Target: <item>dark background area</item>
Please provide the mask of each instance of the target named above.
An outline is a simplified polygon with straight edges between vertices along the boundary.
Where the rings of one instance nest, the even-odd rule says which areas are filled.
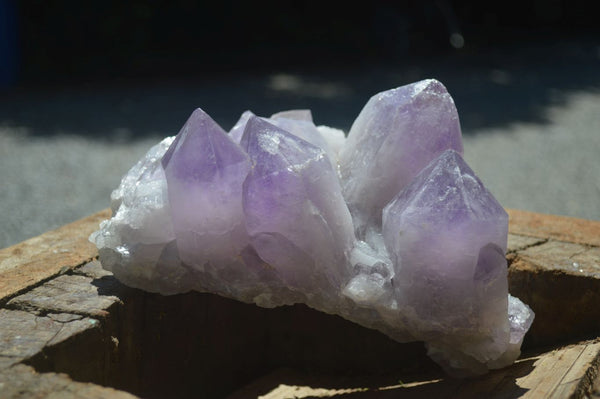
[[[140,1],[4,1],[7,15],[13,14],[13,28],[16,33],[16,81],[22,84],[46,84],[120,78],[195,77],[204,73],[221,73],[282,68],[297,69],[334,68],[341,66],[396,62],[460,51],[464,54],[484,51],[492,47],[521,45],[525,42],[560,40],[598,34],[596,14],[582,0],[464,1],[371,1],[354,8],[345,2],[319,2],[297,1],[270,3],[218,1],[211,2],[182,0],[146,2]],[[452,33],[462,35],[465,45],[457,49],[450,44]]]
[[[539,108],[561,101],[562,92],[600,86],[600,30],[592,8],[583,0],[464,1],[438,0],[373,1],[360,7],[350,7],[346,3],[297,1],[270,3],[177,0],[171,1],[26,1],[0,0],[0,37],[4,25],[4,54],[0,76],[0,124],[11,126],[27,125],[34,135],[53,135],[59,130],[96,137],[115,138],[110,132],[126,127],[129,138],[148,136],[148,131],[172,133],[195,107],[201,106],[228,130],[241,112],[250,107],[255,113],[270,114],[282,106],[312,108],[319,122],[347,130],[366,99],[378,91],[426,78],[436,78],[445,84],[460,108],[464,134],[473,134],[474,129],[522,121],[544,122],[545,117]]]

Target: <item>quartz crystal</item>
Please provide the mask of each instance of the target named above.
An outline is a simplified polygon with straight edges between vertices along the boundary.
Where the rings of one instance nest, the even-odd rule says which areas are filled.
[[[442,354],[458,350],[482,363],[498,358],[505,352],[510,332],[509,320],[505,315],[508,304],[507,264],[504,256],[507,244],[508,215],[456,151],[446,150],[418,174],[383,210],[383,236],[395,266],[394,285],[395,297],[405,314],[409,328]],[[451,329],[457,335],[438,336]]]
[[[338,315],[366,327],[378,330],[400,342],[423,341],[431,358],[454,376],[476,375],[511,364],[519,356],[521,344],[535,316],[529,307],[508,294],[506,252],[508,223],[506,212],[463,159],[460,125],[453,100],[440,81],[425,80],[376,94],[364,106],[346,137],[339,129],[315,125],[310,110],[290,110],[263,117],[246,110],[228,133],[200,109],[194,111],[177,136],[165,138],[148,152],[125,176],[111,197],[113,214],[89,239],[98,246],[102,265],[126,285],[164,294],[184,293],[193,290],[212,293],[265,307],[302,303],[321,311]]]
[[[463,148],[458,114],[452,98],[441,83],[436,80],[430,79],[382,92],[370,98],[352,125],[346,142],[340,153],[340,165],[344,194],[356,222],[357,233],[362,236],[366,224],[370,222],[381,223],[381,209],[404,187],[412,180],[414,176],[434,158],[447,149],[453,149],[462,154]]]
[[[251,158],[253,165],[252,172],[244,182],[243,204],[246,220],[246,229],[251,238],[251,244],[260,259],[273,267],[277,278],[292,290],[303,293],[305,303],[317,302],[327,304],[324,298],[332,296],[328,302],[337,300],[340,289],[345,280],[347,267],[345,254],[351,249],[354,239],[352,219],[344,201],[336,172],[323,149],[257,117],[250,117],[240,143]]]

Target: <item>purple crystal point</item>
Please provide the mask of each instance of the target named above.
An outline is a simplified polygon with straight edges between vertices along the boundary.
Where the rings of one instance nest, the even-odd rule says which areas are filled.
[[[498,359],[508,348],[510,331],[507,310],[508,305],[507,266],[505,256],[508,228],[508,215],[457,152],[448,149],[433,161],[384,208],[383,215],[383,234],[395,266],[394,287],[399,306],[404,308],[404,314],[412,317],[409,323],[428,344],[432,353],[440,352],[444,354],[460,352],[465,359],[465,368],[473,371],[473,362],[482,364],[482,370],[488,370],[483,365]]]
[[[229,262],[237,257],[243,247],[247,244],[242,207],[242,185],[250,169],[250,162],[246,152],[227,135],[225,131],[202,110],[197,108],[190,117],[163,158],[163,166],[165,170],[174,231],[180,256],[185,263],[202,270],[207,262],[216,265]]]
[[[248,121],[241,143],[248,153],[253,163],[253,168],[244,185],[243,201],[247,228],[253,246],[261,258],[277,270],[281,279],[294,288],[302,288],[309,298],[314,293],[327,294],[326,287],[338,289],[346,273],[346,253],[350,248],[354,239],[351,217],[343,199],[337,177],[323,150],[258,117],[252,117]]]
[[[248,110],[243,112],[239,119],[229,132],[230,137],[237,143],[240,143],[245,127],[247,122],[250,117],[255,116],[251,111]]]
[[[260,118],[324,150],[332,163],[337,162],[337,156],[331,148],[328,141],[317,128],[313,122],[311,110],[289,110],[276,113],[269,118]],[[240,142],[246,125],[248,121],[254,114],[250,111],[245,111],[241,116],[229,133],[236,143]]]
[[[371,98],[353,123],[346,142],[340,153],[339,161],[343,182],[343,191],[360,233],[366,224],[372,221],[379,224],[381,220],[381,209],[424,167],[439,154],[448,149],[453,149],[461,153],[463,150],[459,120],[453,99],[442,84],[436,80],[429,79],[379,93]]]
[[[337,162],[337,156],[331,149],[327,141],[312,121],[312,117],[309,118],[297,111],[286,111],[272,116],[268,121],[273,124],[302,139],[324,150],[330,161],[333,164]],[[299,119],[303,117],[306,119]]]

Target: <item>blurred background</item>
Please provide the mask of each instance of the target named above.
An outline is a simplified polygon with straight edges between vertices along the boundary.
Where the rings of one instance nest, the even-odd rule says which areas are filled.
[[[504,207],[600,220],[600,31],[595,14],[584,1],[532,0],[494,2],[458,1],[372,1],[360,7],[321,2],[280,2],[275,5],[250,2],[152,1],[0,1],[0,247],[8,246],[108,207],[110,194],[125,173],[157,140],[177,133],[193,109],[201,107],[228,131],[245,109],[265,117],[284,109],[311,108],[315,122],[347,130],[368,99],[377,92],[427,78],[435,78],[444,83],[455,100],[461,120],[467,161]]]

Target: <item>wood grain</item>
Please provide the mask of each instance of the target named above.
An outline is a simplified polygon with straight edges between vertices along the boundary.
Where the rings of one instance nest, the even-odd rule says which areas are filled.
[[[72,269],[92,259],[97,256],[97,248],[87,240],[89,235],[98,228],[100,222],[110,217],[110,210],[106,209],[88,217],[12,246],[0,250],[0,302],[31,286]]]
[[[380,376],[361,381],[358,385],[343,376],[327,376],[310,374],[288,369],[280,369],[270,373],[230,395],[227,399],[259,398],[266,399],[321,397],[378,399],[405,398],[569,398],[581,398],[592,389],[594,373],[597,372],[600,359],[600,342],[596,340],[562,347],[551,351],[521,358],[513,366],[498,370],[477,378],[468,380],[453,380],[441,374],[419,376],[405,375],[398,375],[394,384],[385,384],[394,378],[389,376],[384,379]]]
[[[38,373],[31,367],[20,364],[14,367],[0,371],[0,396],[4,399],[46,398],[51,399],[133,399],[137,397],[125,392],[89,383],[76,382],[71,380],[67,375],[54,373]]]
[[[600,221],[589,220],[557,215],[542,214],[521,210],[511,209],[507,209],[509,216],[509,232],[515,234],[575,243],[584,244],[595,246],[600,246]]]

